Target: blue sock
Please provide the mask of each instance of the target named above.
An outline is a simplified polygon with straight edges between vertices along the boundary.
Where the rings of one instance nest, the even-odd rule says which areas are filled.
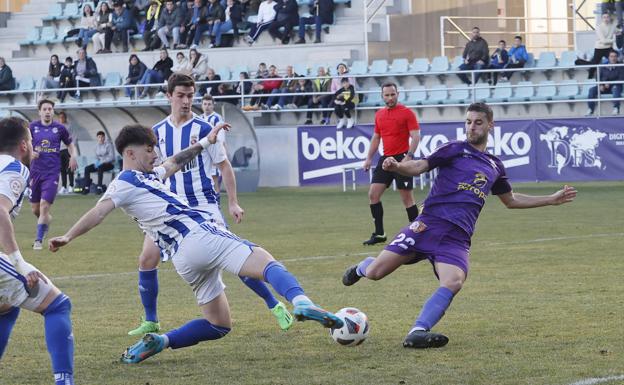
[[[428,331],[436,324],[437,324],[444,314],[447,308],[449,307],[454,296],[453,292],[449,289],[445,287],[439,287],[425,303],[418,317],[413,326],[416,327],[422,328]]]
[[[240,276],[240,278],[244,284],[248,287],[264,300],[268,308],[272,309],[279,303],[268,287],[265,283],[259,280],[253,278]]]
[[[36,240],[41,241],[43,240],[48,231],[49,227],[49,225],[47,224],[37,224],[37,231]]]
[[[276,261],[271,261],[265,268],[263,274],[265,281],[269,282],[276,292],[292,303],[292,299],[299,295],[305,295],[305,294],[295,276],[288,272],[283,265]]]
[[[357,266],[356,270],[357,274],[361,277],[365,277],[366,268],[376,259],[372,257],[367,257],[367,258],[360,262]]]
[[[61,293],[47,308],[42,314],[44,318],[45,336],[47,347],[51,360],[56,383],[64,385],[73,383],[74,338],[72,332],[72,328],[70,316],[71,312],[71,301],[66,295]]]
[[[158,269],[154,269],[147,271],[139,271],[138,287],[142,303],[145,310],[145,318],[147,321],[158,322],[157,309],[157,301],[159,285],[158,280]]]
[[[20,310],[18,307],[12,307],[9,311],[3,314],[0,314],[0,358],[1,358],[8,343],[10,335],[18,317]]]
[[[185,324],[179,328],[170,331],[165,334],[169,340],[169,348],[176,349],[191,346],[206,340],[213,340],[221,338],[228,334],[231,329],[226,327],[217,326],[204,319],[195,319]]]

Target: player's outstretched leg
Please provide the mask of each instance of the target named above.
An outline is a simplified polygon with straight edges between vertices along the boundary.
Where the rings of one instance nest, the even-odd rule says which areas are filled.
[[[0,358],[2,358],[4,352],[9,340],[11,333],[19,314],[20,310],[18,307],[14,307],[8,306],[8,308],[2,308],[0,311]]]
[[[293,317],[283,303],[277,300],[265,283],[256,279],[248,277],[239,277],[243,283],[264,300],[267,306],[276,319],[281,329],[287,331],[292,325],[294,320]]]
[[[401,255],[386,249],[381,252],[377,258],[368,257],[361,261],[361,262],[346,269],[341,280],[345,286],[350,286],[356,283],[363,277],[365,277],[371,280],[379,280],[390,274],[399,267],[410,262],[410,257]]]
[[[160,251],[148,237],[145,237],[142,251],[139,260],[138,288],[145,315],[139,327],[128,332],[129,335],[137,336],[141,336],[148,333],[158,333],[160,330],[160,323],[158,322],[157,303],[159,290],[158,271],[158,266],[160,259]]]
[[[73,385],[73,371],[74,341],[71,322],[71,301],[66,295],[61,293],[54,300],[42,313],[44,319],[45,337],[48,350],[51,360],[56,385]]]

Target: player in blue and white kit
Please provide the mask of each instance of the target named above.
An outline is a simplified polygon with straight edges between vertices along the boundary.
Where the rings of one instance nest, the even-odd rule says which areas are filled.
[[[207,122],[213,127],[217,126],[220,123],[224,122],[223,117],[215,111],[213,96],[207,93],[202,98],[202,102],[201,107],[204,114],[199,117]],[[217,194],[218,203],[220,204],[220,175],[218,167],[213,167],[211,171],[211,177],[212,175],[214,189]],[[225,137],[226,131],[221,129],[216,141],[222,143],[227,152]]]
[[[209,135],[154,168],[158,156],[154,148],[159,142],[151,129],[138,125],[124,127],[114,142],[123,159],[123,170],[113,182],[95,207],[88,212],[63,236],[50,239],[49,244],[50,250],[54,251],[95,227],[117,206],[137,221],[140,227],[158,246],[163,254],[170,257],[179,275],[192,287],[204,318],[193,320],[178,328],[161,335],[149,333],[122,355],[122,361],[129,363],[138,363],[168,347],[175,349],[194,345],[202,341],[222,338],[232,329],[229,308],[220,271],[225,270],[233,274],[267,281],[281,295],[294,305],[294,315],[299,321],[314,320],[326,327],[340,327],[344,324],[341,319],[317,306],[307,297],[295,277],[290,273],[265,250],[240,238],[212,222],[210,213],[190,207],[183,198],[172,192],[162,181],[172,176],[206,149],[210,143],[214,143],[219,126],[211,131]]]
[[[30,174],[27,166],[30,162],[33,153],[32,138],[26,121],[18,118],[0,119],[0,360],[5,350],[13,327],[22,308],[42,314],[44,318],[46,344],[51,360],[56,385],[73,385],[73,337],[70,318],[71,308],[70,299],[52,284],[50,280],[22,258],[15,237],[11,219],[17,216],[25,197]],[[1,382],[12,383],[11,379],[6,378]]]
[[[230,214],[238,224],[243,218],[244,212],[238,203],[236,191],[236,182],[233,170],[226,155],[222,141],[210,146],[181,170],[166,180],[167,186],[175,193],[183,197],[190,206],[209,212],[212,221],[225,228],[225,221],[221,213],[217,193],[214,188],[211,173],[212,167],[218,167],[221,171],[225,187],[228,193],[228,204]],[[157,140],[156,148],[162,159],[169,157],[187,148],[208,134],[213,126],[193,114],[191,109],[195,86],[193,79],[186,75],[175,73],[168,80],[168,97],[171,104],[171,115],[153,127]],[[158,332],[160,328],[157,312],[158,280],[158,266],[161,256],[153,241],[146,237],[139,260],[139,292],[145,312],[145,319],[138,328],[129,332],[130,335],[142,335],[149,332]],[[243,282],[263,299],[283,330],[287,330],[292,324],[293,320],[285,305],[277,300],[265,284],[258,280],[242,277]]]
[[[416,220],[402,230],[377,258],[370,257],[347,269],[343,276],[343,284],[347,286],[353,285],[363,277],[373,280],[380,280],[401,266],[427,260],[433,265],[435,274],[439,281],[439,286],[426,302],[403,343],[406,348],[431,348],[442,347],[448,343],[448,337],[430,331],[444,315],[454,297],[461,289],[468,275],[471,239],[481,210],[489,193],[496,195],[507,208],[514,209],[532,208],[550,205],[559,205],[574,201],[577,190],[568,186],[548,196],[532,196],[513,192],[501,160],[486,151],[488,136],[494,127],[493,112],[486,103],[474,103],[468,107],[465,124],[466,140],[450,142],[441,146],[426,159],[398,162],[392,158],[387,158],[383,163],[384,170],[414,177],[437,167],[439,173],[431,190],[424,202],[424,208]]]

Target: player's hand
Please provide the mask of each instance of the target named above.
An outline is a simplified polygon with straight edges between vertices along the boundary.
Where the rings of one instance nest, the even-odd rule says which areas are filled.
[[[244,210],[237,204],[232,204],[229,206],[229,210],[230,214],[234,219],[237,224],[241,222],[244,216]]]
[[[383,170],[392,172],[397,171],[399,162],[394,158],[393,157],[389,157],[384,160],[384,161],[382,165]]]
[[[77,169],[78,165],[77,162],[74,157],[71,157],[69,161],[69,167],[72,172],[73,172]]]
[[[70,242],[69,238],[66,236],[60,236],[58,237],[54,237],[49,240],[49,250],[52,252],[56,252],[60,248],[66,245]]]
[[[577,190],[571,186],[565,185],[564,188],[558,191],[552,195],[552,200],[551,205],[560,205],[566,203],[572,202],[575,198],[577,194]]]
[[[370,159],[366,159],[363,165],[363,167],[364,171],[368,171],[371,167],[372,161]]]
[[[40,272],[36,270],[35,270],[33,271],[32,271],[26,275],[27,287],[30,289],[34,288],[39,281],[40,280],[44,282],[44,283],[48,283],[44,275]]]

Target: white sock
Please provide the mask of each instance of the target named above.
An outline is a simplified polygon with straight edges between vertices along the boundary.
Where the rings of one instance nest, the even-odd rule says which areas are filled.
[[[411,329],[408,334],[410,334],[415,331],[427,331],[424,328],[420,327],[415,327]]]
[[[165,349],[169,347],[169,339],[167,335],[165,334],[161,334],[160,336],[164,339],[165,343],[164,344],[164,348],[162,349]]]
[[[312,303],[312,301],[305,295],[298,295],[292,299],[292,304],[296,306],[298,303],[303,302],[308,302]]]

